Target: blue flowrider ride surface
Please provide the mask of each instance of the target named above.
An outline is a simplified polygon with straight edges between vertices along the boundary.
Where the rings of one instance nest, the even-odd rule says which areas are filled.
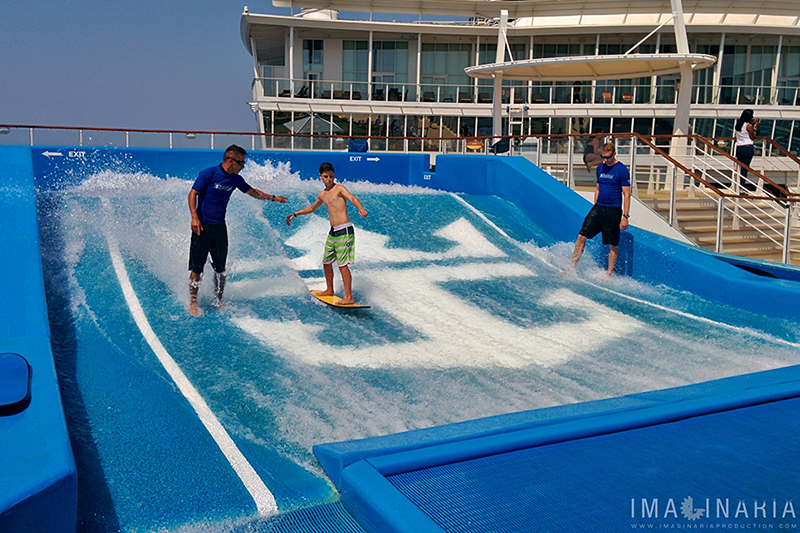
[[[538,447],[389,476],[390,483],[446,532],[590,532],[672,528],[775,529],[796,531],[800,523],[792,499],[797,497],[800,466],[794,458],[800,444],[800,399],[790,399],[643,428]]]

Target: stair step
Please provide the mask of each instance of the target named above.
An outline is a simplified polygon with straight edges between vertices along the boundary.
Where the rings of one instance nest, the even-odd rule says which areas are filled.
[[[755,243],[741,242],[727,242],[723,241],[721,250],[725,253],[736,253],[753,257],[759,254],[781,252],[782,248],[771,241]],[[715,246],[715,242],[711,241],[699,241],[697,244],[706,249],[714,250]]]

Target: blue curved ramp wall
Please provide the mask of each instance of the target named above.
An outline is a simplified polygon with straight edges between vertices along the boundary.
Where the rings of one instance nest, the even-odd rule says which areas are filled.
[[[31,152],[29,148],[0,147],[0,237],[3,243],[3,259],[0,263],[0,277],[3,281],[3,303],[0,307],[0,353],[15,353],[25,358],[31,367],[30,404],[21,412],[0,417],[0,532],[67,532],[76,530],[77,484],[75,467],[63,413],[51,348],[40,256]]]
[[[800,319],[800,309],[797,304],[800,268],[712,253],[636,228],[632,228],[621,236],[620,255],[616,270],[643,282],[666,285],[679,290],[685,290],[709,300],[765,315],[793,319]],[[511,201],[544,230],[559,241],[574,242],[590,206],[588,202],[524,158],[514,157],[479,157],[464,155],[450,155],[437,157],[436,172],[426,184],[431,187],[456,192],[496,195]],[[607,250],[594,239],[587,244],[587,253],[591,253],[599,264],[606,262]],[[753,274],[753,269],[765,272],[772,276]]]

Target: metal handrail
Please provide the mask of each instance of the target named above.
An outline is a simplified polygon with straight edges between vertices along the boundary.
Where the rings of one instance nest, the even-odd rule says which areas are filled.
[[[703,145],[712,151],[724,157],[736,167],[743,167],[751,174],[755,176],[760,180],[769,184],[782,193],[787,196],[794,196],[799,194],[791,192],[783,186],[774,182],[761,173],[747,165],[742,164],[727,152],[721,149],[716,145],[701,137],[696,136],[692,136],[694,141]],[[783,149],[785,153],[798,164],[798,168],[800,168],[800,160],[793,156],[787,151]],[[757,140],[769,141],[774,143],[773,139],[759,137]],[[746,178],[752,183],[757,185],[757,182]]]
[[[789,262],[789,250],[793,241],[791,224],[793,207],[800,199],[800,195],[793,193],[751,168],[746,166],[758,180],[770,184],[786,197],[774,196],[761,187],[758,194],[740,194],[738,189],[739,179],[738,170],[742,165],[727,153],[718,149],[706,140],[694,135],[674,136],[645,136],[634,133],[605,134],[605,137],[629,142],[632,177],[639,173],[636,160],[637,152],[644,147],[661,160],[661,165],[668,175],[662,188],[670,190],[668,224],[676,226],[676,192],[686,187],[688,179],[689,191],[696,191],[718,204],[715,245],[716,251],[723,252],[723,217],[732,217],[731,229],[739,229],[744,226],[767,239],[782,251],[782,261]],[[661,141],[668,141],[672,144],[681,138],[686,142],[687,154],[685,162],[678,156],[674,157],[659,146]],[[571,158],[578,153],[571,152],[567,163],[542,162],[541,149],[537,155],[537,163],[552,170],[558,165],[567,168],[568,175],[564,182],[573,187]],[[573,138],[577,135],[536,135],[543,143],[566,138]],[[720,181],[731,180],[731,187],[721,186]],[[704,147],[697,155],[697,146]],[[709,152],[713,160],[708,162]],[[769,208],[760,204],[767,202]],[[678,180],[679,172],[684,175]],[[622,153],[618,142],[618,152]],[[504,138],[513,139],[512,135]],[[576,137],[586,137],[582,134]]]

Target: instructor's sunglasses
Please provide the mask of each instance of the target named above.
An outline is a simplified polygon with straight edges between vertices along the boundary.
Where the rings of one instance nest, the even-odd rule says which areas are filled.
[[[600,157],[604,160],[608,160],[613,158],[614,157],[613,153],[612,155],[606,156],[602,156]]]
[[[246,160],[238,160],[232,157],[227,158],[233,161],[238,164],[238,165],[243,167],[245,164]]]

